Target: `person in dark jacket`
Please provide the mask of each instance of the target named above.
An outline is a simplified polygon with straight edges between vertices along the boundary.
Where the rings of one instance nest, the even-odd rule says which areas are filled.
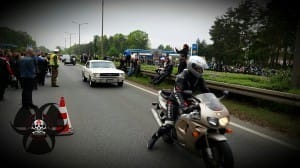
[[[208,93],[211,91],[207,87],[204,80],[202,76],[203,72],[203,64],[200,58],[195,56],[195,57],[189,59],[187,65],[187,69],[186,69],[176,77],[174,91],[168,99],[167,104],[167,114],[166,119],[162,126],[153,135],[149,141],[147,146],[150,151],[158,139],[163,135],[167,134],[172,130],[173,126],[177,119],[178,115],[191,112],[186,101],[190,97],[187,97],[184,93],[185,90],[190,90],[194,93],[200,92],[203,93]]]
[[[167,56],[166,61],[165,59],[166,64],[159,76],[155,77],[152,81],[153,84],[156,85],[160,84],[164,79],[172,74],[173,68],[173,64],[172,64],[170,59]]]
[[[137,67],[137,63],[138,59],[134,58],[132,60],[131,58],[131,63],[128,74],[126,75],[131,76],[136,72]]]
[[[45,77],[47,72],[48,66],[48,62],[46,58],[45,59],[45,54],[42,52],[38,58],[37,61],[38,59],[38,67],[39,71],[38,78],[38,84],[44,86],[45,82]]]
[[[120,66],[119,64],[118,69],[123,70],[125,72],[127,72],[126,61],[125,57],[123,56],[120,60]]]
[[[27,51],[26,55],[22,58],[20,60],[20,74],[22,85],[23,90],[22,93],[22,103],[23,107],[30,108],[28,107],[35,108],[37,107],[33,104],[32,97],[32,92],[34,87],[36,74],[36,67],[34,57],[34,53],[32,48],[28,48]]]
[[[126,66],[129,67],[131,62],[131,54],[130,53],[126,53],[125,58]]]
[[[0,52],[0,82],[1,80],[0,85],[0,101],[2,101],[4,97],[5,90],[7,87],[9,83],[11,75],[12,77],[13,75],[13,73],[10,67],[9,61],[4,55],[4,53],[1,49]]]
[[[141,64],[139,59],[136,59],[136,63],[134,73],[136,78],[137,77],[140,75],[141,69]]]
[[[17,89],[19,88],[19,82],[20,76],[19,65],[20,53],[16,52],[14,52],[11,57],[9,61],[10,63],[10,65],[14,75],[15,75],[15,78],[12,78],[11,85]]]
[[[189,51],[189,47],[186,43],[185,45],[184,43],[183,48],[182,50],[178,50],[176,47],[175,49],[178,54],[180,54],[179,64],[178,68],[178,72],[175,74],[180,74],[187,66],[187,62],[186,64],[187,60]]]

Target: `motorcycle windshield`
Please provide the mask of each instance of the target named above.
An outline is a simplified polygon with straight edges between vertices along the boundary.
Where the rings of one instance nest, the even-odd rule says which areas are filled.
[[[199,94],[195,96],[197,99],[201,100],[201,102],[205,104],[208,108],[214,111],[222,111],[224,107],[224,106],[216,96],[212,93],[206,93],[202,94]]]

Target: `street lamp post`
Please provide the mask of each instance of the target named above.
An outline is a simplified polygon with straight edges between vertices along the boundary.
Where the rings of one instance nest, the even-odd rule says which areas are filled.
[[[66,37],[64,38],[65,42],[65,47],[64,47],[66,50]]]
[[[104,13],[104,0],[102,0],[102,22],[101,37],[101,53],[102,57],[104,57],[104,53],[103,44],[104,43],[103,36],[103,29],[104,25],[103,27]]]
[[[79,56],[80,54],[80,31],[81,25],[87,24],[89,23],[79,23],[75,21],[72,21],[72,23],[77,24],[79,28],[79,40],[78,45],[79,43]]]
[[[70,44],[69,48],[71,48],[71,36],[75,34],[76,33],[74,33],[64,32],[69,35]]]

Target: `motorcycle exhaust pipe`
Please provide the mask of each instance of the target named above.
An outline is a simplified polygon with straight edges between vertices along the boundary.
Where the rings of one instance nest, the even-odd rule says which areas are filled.
[[[154,118],[159,126],[162,126],[162,123],[155,109],[151,108],[151,112],[152,112]]]

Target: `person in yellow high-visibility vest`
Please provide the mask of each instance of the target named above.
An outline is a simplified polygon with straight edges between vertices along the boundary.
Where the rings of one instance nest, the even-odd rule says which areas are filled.
[[[58,69],[59,65],[58,56],[59,49],[55,49],[54,52],[54,54],[51,54],[50,57],[49,64],[51,68],[51,75],[52,73],[51,80],[51,86],[54,87],[60,87],[55,83],[57,83]]]

